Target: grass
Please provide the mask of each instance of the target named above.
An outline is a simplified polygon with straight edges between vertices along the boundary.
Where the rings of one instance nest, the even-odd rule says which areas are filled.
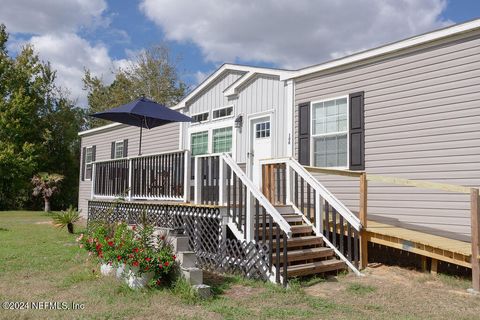
[[[326,279],[319,277],[291,281],[288,290],[276,285],[249,280],[236,276],[226,277],[210,274],[204,280],[213,287],[214,297],[207,300],[201,300],[185,281],[177,281],[171,289],[135,291],[111,277],[100,277],[97,264],[88,258],[84,250],[78,248],[75,242],[76,235],[70,235],[64,230],[55,229],[50,223],[52,216],[37,212],[19,212],[0,212],[0,301],[46,301],[73,302],[83,304],[84,310],[0,310],[0,318],[13,319],[47,318],[52,319],[72,318],[77,319],[122,319],[126,318],[149,319],[313,319],[335,318],[340,319],[474,319],[480,313],[480,298],[469,295],[463,289],[469,284],[466,280],[443,275],[435,277],[404,269],[386,267],[368,270],[368,276],[359,278],[350,274]]]

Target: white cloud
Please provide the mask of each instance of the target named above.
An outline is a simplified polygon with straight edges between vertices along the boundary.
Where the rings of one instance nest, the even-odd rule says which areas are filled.
[[[163,29],[168,39],[183,42],[191,41],[200,47],[206,60],[214,62],[232,62],[238,60],[252,62],[270,62],[286,68],[296,68],[316,63],[438,28],[450,23],[439,17],[447,5],[445,0],[384,0],[343,0],[327,1],[305,0],[232,0],[228,1],[208,0],[142,0],[140,8],[146,16]]]
[[[57,72],[57,84],[69,91],[72,99],[78,99],[78,105],[86,106],[86,93],[83,89],[83,79],[85,69],[89,69],[93,75],[101,77],[108,83],[112,81],[114,76],[112,72],[115,68],[127,66],[127,60],[122,59],[118,60],[112,59],[109,54],[108,48],[104,43],[100,42],[94,44],[79,36],[78,31],[83,30],[92,31],[109,26],[110,20],[106,15],[107,4],[105,0],[45,0],[41,1],[17,0],[2,0],[0,12],[0,23],[4,23],[7,27],[8,32],[12,33],[9,43],[9,49],[17,52],[24,43],[31,43],[42,60],[50,62],[52,66]],[[124,30],[110,29],[110,33],[124,42],[129,42],[129,36]]]
[[[57,72],[58,83],[63,87],[69,90],[72,98],[79,98],[79,105],[86,106],[86,95],[83,86],[82,80],[85,68],[90,70],[92,74],[103,78],[108,84],[112,81],[114,76],[112,72],[115,68],[124,67],[128,64],[127,60],[114,60],[109,56],[107,47],[103,44],[92,45],[84,39],[73,33],[65,33],[61,34],[48,34],[40,36],[34,36],[29,41],[35,48],[41,59],[50,61],[53,67]]]
[[[2,0],[0,12],[0,22],[4,23],[10,32],[15,32],[38,34],[64,32],[71,32],[76,30],[80,27],[84,27],[89,28],[96,25],[104,23],[106,18],[102,17],[102,13],[106,10],[107,5],[105,0],[44,0],[40,1],[22,0]]]

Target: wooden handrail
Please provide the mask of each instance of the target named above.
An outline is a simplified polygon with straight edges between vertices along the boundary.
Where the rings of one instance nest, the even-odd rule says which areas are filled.
[[[472,188],[459,185],[440,183],[428,181],[417,180],[395,177],[378,175],[374,174],[367,174],[367,181],[377,182],[397,185],[404,186],[409,186],[419,188],[452,192],[462,193],[469,194],[471,189]],[[305,169],[310,172],[342,176],[352,177],[356,177],[360,178],[364,172],[360,171],[355,171],[308,166],[304,166]]]
[[[463,186],[450,184],[440,183],[427,181],[415,180],[394,177],[382,176],[378,175],[368,174],[367,179],[369,181],[373,181],[377,182],[393,184],[403,186],[408,186],[425,189],[437,190],[461,193],[470,194],[471,188]]]
[[[292,234],[290,225],[285,219],[278,211],[267,199],[263,193],[259,190],[245,174],[244,172],[235,162],[230,156],[229,154],[224,153],[221,157],[223,161],[227,164],[252,194],[259,202],[259,203],[267,212],[279,226],[284,233],[290,238]]]

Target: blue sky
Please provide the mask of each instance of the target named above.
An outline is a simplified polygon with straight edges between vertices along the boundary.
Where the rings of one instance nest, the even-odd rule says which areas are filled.
[[[183,79],[193,87],[222,63],[228,62],[285,68],[299,68],[453,24],[480,17],[480,0],[348,0],[323,1],[309,0],[137,0],[42,0],[2,0],[0,22],[5,23],[11,34],[10,50],[14,52],[27,42],[32,43],[43,60],[49,60],[58,71],[58,83],[68,89],[81,106],[86,102],[81,80],[85,67],[108,82],[113,79],[112,70],[126,65],[136,52],[162,42],[166,43],[174,54],[181,57],[179,68]]]

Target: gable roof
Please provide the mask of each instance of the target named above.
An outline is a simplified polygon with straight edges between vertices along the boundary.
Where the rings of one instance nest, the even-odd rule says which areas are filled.
[[[198,95],[212,83],[226,72],[233,71],[237,71],[246,72],[240,78],[231,85],[224,91],[225,95],[230,95],[235,94],[235,89],[243,84],[250,79],[252,75],[259,74],[275,75],[280,77],[286,78],[290,77],[293,72],[289,70],[249,66],[226,63],[221,66],[213,73],[209,76],[192,91],[177,104],[171,109],[181,109],[185,107],[187,103]]]
[[[337,59],[328,61],[324,63],[300,69],[285,77],[281,77],[281,80],[285,80],[295,78],[314,73],[360,61],[405,49],[414,46],[441,39],[447,37],[471,31],[480,28],[480,19],[475,19],[463,23],[454,25],[412,37],[368,50]]]

